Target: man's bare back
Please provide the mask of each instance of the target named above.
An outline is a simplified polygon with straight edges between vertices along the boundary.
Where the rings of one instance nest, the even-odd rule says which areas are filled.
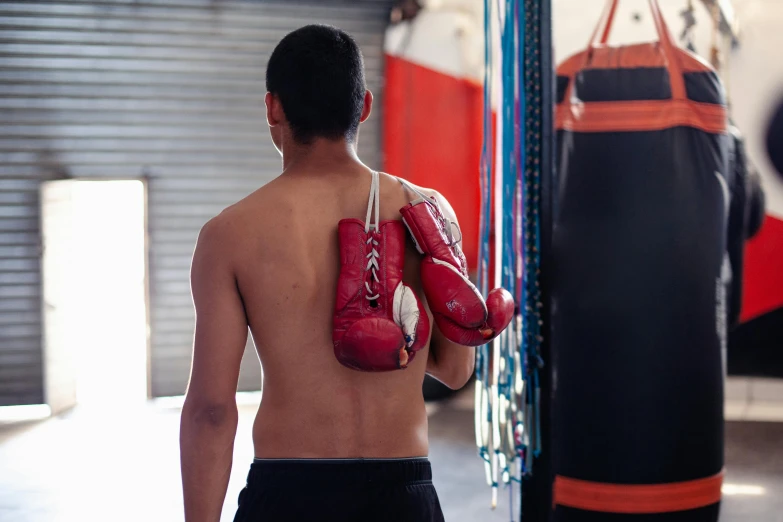
[[[341,218],[365,218],[371,175],[369,170],[356,163],[338,172],[295,172],[282,176],[225,212],[234,224],[237,281],[264,373],[262,401],[254,427],[255,455],[268,458],[297,457],[406,457],[427,455],[427,419],[421,390],[428,352],[426,347],[404,372],[367,373],[351,370],[339,364],[333,353],[332,324],[339,267],[337,224]],[[381,175],[381,220],[400,219],[399,211],[413,196],[394,177]],[[404,280],[422,298],[419,277],[420,256],[411,243],[407,246]]]
[[[422,349],[406,369],[389,372],[361,372],[343,367],[333,355],[332,325],[339,266],[337,223],[344,218],[365,219],[372,171],[353,159],[319,169],[292,169],[211,220],[201,231],[193,262],[191,282],[197,315],[191,382],[182,415],[181,443],[184,487],[204,506],[221,505],[231,467],[230,455],[238,418],[234,396],[248,328],[251,332],[263,369],[262,401],[254,424],[253,437],[256,457],[266,459],[402,458],[427,456],[427,417],[421,390],[426,372],[455,389],[464,386],[473,371],[474,349],[455,345],[433,327],[429,346]],[[381,174],[380,220],[400,219],[399,209],[416,197],[395,178]],[[419,276],[420,256],[410,241],[406,247],[404,280],[423,301]],[[448,218],[457,222],[450,205],[437,192],[421,189],[438,199]]]
[[[238,419],[235,391],[249,328],[263,368],[262,399],[252,433],[256,458],[240,501],[236,520],[394,520],[438,522],[443,520],[427,458],[427,418],[421,389],[426,372],[454,389],[462,387],[473,373],[474,349],[451,343],[433,326],[428,344],[404,370],[364,373],[341,366],[334,354],[332,334],[340,260],[337,227],[341,218],[365,219],[373,174],[356,156],[359,125],[371,115],[373,97],[365,88],[361,54],[355,41],[341,30],[324,26],[306,26],[286,36],[274,51],[267,68],[267,116],[271,137],[283,160],[283,174],[208,222],[201,231],[192,262],[191,283],[196,319],[191,377],[181,418],[180,445],[186,522],[216,522],[219,518],[230,474]],[[416,197],[394,177],[380,176],[380,220],[401,220],[399,210]],[[410,240],[405,253],[404,280],[424,303],[419,274],[421,259]],[[457,221],[447,201],[433,191],[424,191],[438,200],[447,220]],[[364,505],[353,501],[358,487],[364,491]],[[366,459],[382,459],[381,464],[368,464]],[[307,487],[296,481],[309,477]]]

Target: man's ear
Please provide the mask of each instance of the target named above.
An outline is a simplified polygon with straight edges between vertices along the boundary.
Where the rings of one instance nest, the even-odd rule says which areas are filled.
[[[285,117],[279,98],[271,93],[266,92],[265,99],[267,122],[270,127],[274,127],[282,123]]]
[[[361,123],[365,122],[369,117],[371,113],[372,109],[373,101],[373,96],[370,90],[366,90],[364,98],[364,104],[360,120]]]

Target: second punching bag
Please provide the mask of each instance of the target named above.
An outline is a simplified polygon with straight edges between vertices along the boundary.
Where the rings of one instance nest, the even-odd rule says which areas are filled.
[[[649,0],[660,42],[619,47],[606,46],[618,0],[613,0],[588,49],[566,61],[558,70],[558,189],[553,240],[552,317],[552,346],[556,376],[554,399],[555,520],[559,522],[665,521],[714,522],[718,519],[723,467],[723,372],[721,350],[726,338],[725,269],[728,196],[727,117],[722,87],[713,69],[694,55],[675,46],[655,0]]]

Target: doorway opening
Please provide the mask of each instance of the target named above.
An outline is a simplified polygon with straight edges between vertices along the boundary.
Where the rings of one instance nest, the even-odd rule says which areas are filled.
[[[146,185],[140,180],[59,180],[45,183],[42,189],[42,227],[43,245],[45,394],[47,403],[55,414],[78,404],[87,407],[113,407],[143,403],[148,396],[147,242],[146,225]]]

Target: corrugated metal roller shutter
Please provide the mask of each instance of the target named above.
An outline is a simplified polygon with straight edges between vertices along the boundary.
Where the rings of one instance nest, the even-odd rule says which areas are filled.
[[[207,219],[280,173],[280,159],[268,139],[263,108],[264,68],[273,47],[286,32],[313,21],[336,25],[355,35],[364,52],[369,87],[379,96],[382,85],[382,42],[388,2],[264,2],[118,0],[101,2],[0,2],[0,300],[0,404],[36,403],[42,400],[38,189],[41,180],[65,176],[96,178],[148,176],[149,182],[151,321],[151,388],[154,396],[183,393],[187,381],[194,319],[188,284],[190,258],[198,230]],[[378,114],[362,128],[360,154],[369,165],[380,165],[379,118]],[[240,389],[257,389],[261,380],[255,356],[248,352],[240,380]]]

